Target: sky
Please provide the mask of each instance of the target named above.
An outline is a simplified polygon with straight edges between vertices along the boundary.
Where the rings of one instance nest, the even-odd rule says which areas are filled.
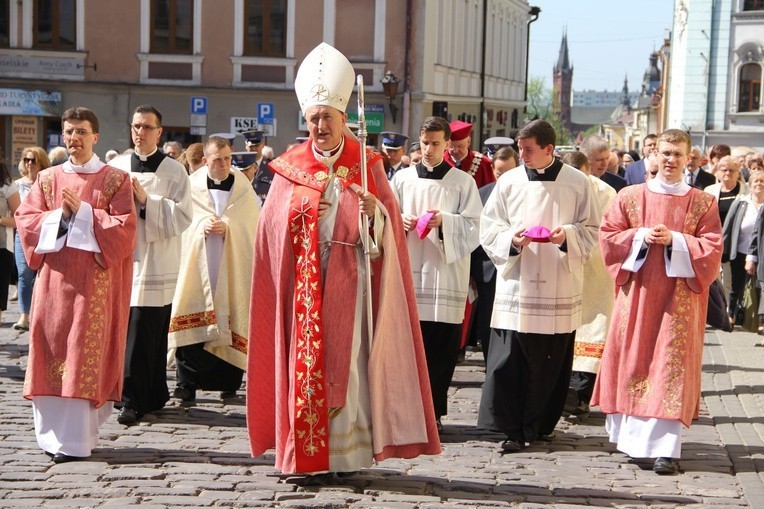
[[[563,32],[567,27],[569,58],[574,69],[572,87],[574,91],[590,90],[622,90],[624,77],[628,74],[629,92],[639,91],[644,73],[648,67],[650,54],[661,47],[665,34],[672,28],[674,0],[643,0],[626,2],[609,0],[530,0],[530,4],[541,8],[540,16],[530,27],[529,77],[543,77],[549,88],[552,88],[552,70],[559,54]]]

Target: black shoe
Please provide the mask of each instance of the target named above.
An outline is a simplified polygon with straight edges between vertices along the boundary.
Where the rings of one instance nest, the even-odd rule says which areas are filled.
[[[60,453],[55,453],[52,458],[52,461],[57,464],[64,463],[80,460],[84,458],[79,457],[71,456]]]
[[[503,452],[517,452],[523,449],[524,443],[509,438],[501,443],[501,448]]]
[[[441,435],[444,431],[444,427],[442,423],[440,418],[437,418],[436,421],[437,432]]]
[[[581,417],[587,417],[590,412],[590,408],[589,403],[583,402],[579,402],[576,408],[574,408],[569,414]]]
[[[678,473],[679,469],[679,466],[677,462],[671,458],[664,457],[660,457],[655,460],[653,468],[654,472],[660,475],[672,475]]]
[[[539,441],[547,442],[551,442],[556,438],[556,434],[553,430],[551,433],[545,434],[541,434],[537,437]]]
[[[228,399],[232,399],[237,397],[237,391],[233,390],[235,391],[224,391],[220,392],[220,399],[224,400]]]
[[[138,413],[134,410],[128,407],[123,407],[120,411],[117,418],[118,423],[125,425],[133,425],[137,423],[139,419]]]
[[[195,390],[184,387],[176,387],[173,393],[173,397],[180,399],[182,404],[195,404]]]

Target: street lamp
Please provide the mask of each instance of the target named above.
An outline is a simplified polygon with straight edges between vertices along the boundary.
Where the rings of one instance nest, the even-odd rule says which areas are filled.
[[[383,91],[384,97],[388,99],[388,103],[393,122],[396,123],[396,118],[397,108],[395,101],[398,89],[399,78],[394,75],[392,71],[388,70],[380,81],[383,87]]]

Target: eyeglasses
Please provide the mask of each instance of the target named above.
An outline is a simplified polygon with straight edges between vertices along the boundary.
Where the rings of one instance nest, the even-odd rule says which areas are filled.
[[[25,158],[27,157],[23,158],[23,163],[26,164],[32,164],[36,163],[36,158]]]
[[[68,129],[63,132],[64,136],[67,138],[72,138],[75,134],[80,137],[84,137],[88,136],[93,133],[85,129],[81,128],[76,128],[78,129]]]
[[[159,129],[161,127],[144,124],[133,124],[129,127],[136,133],[138,133],[142,130],[149,131],[147,132],[152,132],[155,130]]]
[[[724,173],[734,173],[738,171],[737,169],[727,168],[721,169],[721,168],[717,171]]]
[[[667,160],[668,159],[672,157],[675,159],[680,159],[686,157],[686,154],[677,151],[671,152],[673,151],[661,151],[663,152],[658,152],[658,153],[662,158]]]

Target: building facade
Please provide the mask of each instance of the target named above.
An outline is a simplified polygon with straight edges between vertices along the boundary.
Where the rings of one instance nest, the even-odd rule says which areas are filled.
[[[669,87],[667,126],[685,129],[691,131],[693,143],[706,147],[720,143],[736,146],[751,146],[760,151],[764,150],[764,111],[761,103],[764,62],[764,3],[760,0],[676,0],[671,57],[671,75]]]
[[[16,165],[22,146],[39,145],[48,148],[61,144],[59,115],[70,106],[86,106],[96,111],[102,124],[97,153],[130,148],[129,124],[132,110],[140,104],[153,104],[163,113],[164,137],[189,144],[217,132],[243,131],[260,126],[269,133],[268,142],[278,153],[307,130],[292,88],[300,60],[321,41],[331,44],[348,56],[358,74],[364,75],[367,122],[370,142],[375,142],[379,132],[389,130],[412,134],[423,117],[441,111],[454,118],[477,120],[484,95],[484,133],[496,134],[508,132],[524,106],[528,3],[520,0],[389,0],[130,0],[0,0],[0,138],[9,164]],[[381,81],[387,70],[400,77],[400,87],[392,103],[400,113],[394,120]],[[358,110],[352,106],[348,109],[351,122]],[[484,25],[488,44],[481,44]],[[243,138],[237,138],[238,149],[243,149]]]

